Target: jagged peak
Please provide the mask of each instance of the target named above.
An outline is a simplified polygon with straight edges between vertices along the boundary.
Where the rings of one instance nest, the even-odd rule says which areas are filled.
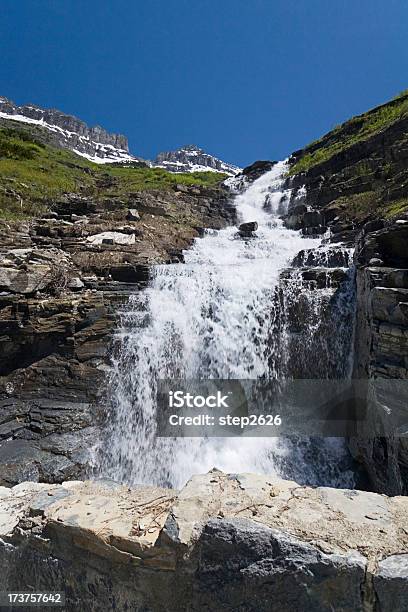
[[[227,163],[212,155],[206,152],[200,147],[194,144],[186,144],[174,150],[159,153],[152,164],[153,166],[162,167],[172,172],[186,172],[209,171],[219,172],[233,176],[240,172],[240,168],[232,164]]]

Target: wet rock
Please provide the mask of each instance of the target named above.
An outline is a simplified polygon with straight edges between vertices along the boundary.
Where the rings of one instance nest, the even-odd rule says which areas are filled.
[[[302,228],[303,222],[303,216],[304,212],[303,208],[307,208],[302,206],[302,210],[299,212],[294,212],[289,214],[284,220],[284,224],[286,228],[294,230],[298,230]]]
[[[312,236],[318,236],[323,234],[327,232],[327,227],[320,225],[318,226],[313,226],[303,227],[302,229],[302,233],[303,235]]]
[[[146,283],[149,278],[149,267],[147,266],[139,265],[123,264],[118,266],[114,266],[110,268],[110,274],[113,280],[125,283]]]
[[[254,235],[254,233],[258,228],[258,223],[256,222],[247,222],[239,225],[239,234],[243,237],[250,237]]]
[[[242,170],[242,174],[248,181],[252,182],[267,172],[270,171],[277,162],[273,161],[267,161],[259,160],[246,167]]]
[[[300,283],[311,290],[318,289],[336,289],[344,282],[348,280],[348,270],[340,268],[305,267],[298,270],[288,269],[282,271],[280,277],[283,281],[287,280]]]
[[[325,222],[324,217],[320,212],[316,211],[308,211],[303,214],[302,223],[303,221],[303,227],[307,228],[308,227],[314,227],[322,225],[324,225]]]
[[[308,267],[312,266],[333,268],[338,267],[348,268],[351,262],[351,254],[350,250],[343,247],[336,247],[328,248],[326,247],[322,249],[309,249],[300,251],[292,261],[292,265],[295,267]]]
[[[307,206],[303,204],[299,204],[290,209],[292,210],[290,212],[291,215],[300,216],[303,218],[303,216],[308,210]]]
[[[318,235],[324,233],[326,230],[325,220],[323,215],[318,211],[308,210],[306,205],[300,204],[302,205],[297,205],[291,208],[289,214],[284,219],[284,224],[288,229],[299,230],[301,229],[303,234],[308,235]]]

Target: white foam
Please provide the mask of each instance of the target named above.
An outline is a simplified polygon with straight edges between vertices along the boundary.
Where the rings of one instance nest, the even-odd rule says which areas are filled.
[[[280,440],[272,438],[155,438],[156,416],[155,396],[157,379],[170,377],[191,379],[208,378],[254,379],[269,375],[268,344],[273,296],[281,272],[301,249],[319,246],[320,239],[304,238],[297,232],[285,229],[277,216],[287,208],[289,192],[283,189],[286,163],[281,162],[250,185],[244,193],[235,198],[241,221],[258,221],[257,239],[242,240],[234,227],[208,233],[184,253],[185,264],[157,266],[154,277],[146,290],[132,298],[130,307],[122,313],[122,325],[117,336],[119,347],[112,373],[111,389],[114,411],[110,418],[109,445],[101,470],[103,474],[128,483],[145,482],[181,486],[194,472],[204,472],[215,466],[226,471],[258,471],[274,474],[276,456],[284,457],[289,448]]]

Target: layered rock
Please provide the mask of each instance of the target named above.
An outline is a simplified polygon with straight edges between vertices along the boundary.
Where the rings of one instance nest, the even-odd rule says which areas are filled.
[[[325,233],[329,241],[356,248],[356,317],[353,379],[407,380],[407,355],[408,321],[406,315],[408,286],[407,281],[408,201],[407,146],[407,130],[408,120],[405,108],[408,99],[406,92],[401,97],[341,125],[314,143],[292,155],[290,162],[293,169],[305,166],[306,170],[288,178],[287,186],[292,188],[289,212],[285,220],[286,226],[310,234]],[[355,458],[362,463],[369,476],[372,488],[392,494],[408,493],[408,461],[406,444],[396,424],[402,427],[401,406],[401,392],[406,399],[405,388],[395,384],[393,389],[390,385],[385,398],[374,386],[367,386],[365,397],[367,418],[359,426],[360,437],[350,439],[350,447]],[[384,123],[383,128],[369,132],[373,116]],[[358,402],[362,401],[362,385],[358,383]],[[383,117],[394,117],[387,123]]]
[[[408,118],[404,112],[392,122],[370,135],[356,139],[355,135],[370,115],[370,113],[357,117],[334,130],[315,143],[292,154],[290,164],[295,169],[304,159],[320,155],[322,161],[316,161],[305,171],[294,175],[287,180],[292,188],[290,214],[298,204],[306,205],[307,212],[320,215],[320,224],[330,228],[335,241],[353,241],[364,223],[380,219],[385,215],[390,217],[408,209],[408,176],[406,163],[408,147],[407,132]],[[396,99],[383,107],[390,107],[401,103]],[[300,215],[299,223],[302,224],[302,211],[298,211]],[[370,112],[378,112],[382,106]]]
[[[135,193],[123,200],[96,201],[73,194],[67,194],[52,205],[53,210],[44,217],[20,222],[1,222],[0,251],[0,427],[0,484],[10,486],[25,480],[56,482],[81,476],[91,462],[90,449],[96,438],[95,431],[105,417],[104,383],[110,362],[109,349],[119,306],[134,292],[145,286],[151,265],[182,260],[182,253],[201,232],[203,227],[220,228],[234,220],[235,211],[229,202],[229,194],[224,189],[180,186],[183,190]]]
[[[408,249],[408,220],[400,219],[393,223],[376,224],[377,231],[369,231],[373,228],[369,223],[360,236],[356,257],[357,267],[357,293],[356,350],[353,376],[357,379],[384,379],[388,381],[386,396],[376,392],[370,395],[370,408],[364,437],[351,439],[352,452],[364,465],[377,489],[392,494],[408,493],[408,446],[403,431],[394,430],[388,425],[393,417],[397,418],[401,403],[405,413],[408,396]],[[407,419],[402,419],[399,424],[404,425]]]
[[[292,267],[282,270],[275,303],[273,305],[273,317],[274,325],[271,340],[272,354],[279,354],[277,377],[281,378],[298,379],[347,379],[350,374],[350,354],[353,349],[352,345],[355,291],[354,290],[354,271],[348,265],[352,258],[352,250],[344,247],[332,247],[323,243],[319,248],[300,251],[292,262]]]
[[[66,598],[65,609],[101,610],[112,609],[181,610],[272,610],[303,612],[307,608],[328,612],[334,609],[383,612],[391,610],[404,611],[407,584],[408,532],[408,499],[356,491],[303,487],[294,482],[252,474],[227,474],[213,470],[206,475],[194,476],[180,492],[143,485],[132,489],[110,482],[66,482],[61,485],[23,483],[11,489],[0,489],[0,556],[5,569],[0,579],[1,590],[62,591]]]

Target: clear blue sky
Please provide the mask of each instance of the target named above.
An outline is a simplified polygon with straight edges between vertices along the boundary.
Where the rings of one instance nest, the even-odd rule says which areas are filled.
[[[176,148],[182,144],[195,143],[226,160],[244,165],[258,159],[278,159],[321,135],[343,120],[390,98],[408,86],[408,1],[400,0],[0,0],[0,93],[20,103],[33,102],[46,107],[55,107],[112,131],[128,135],[132,152],[151,159],[158,151]]]

